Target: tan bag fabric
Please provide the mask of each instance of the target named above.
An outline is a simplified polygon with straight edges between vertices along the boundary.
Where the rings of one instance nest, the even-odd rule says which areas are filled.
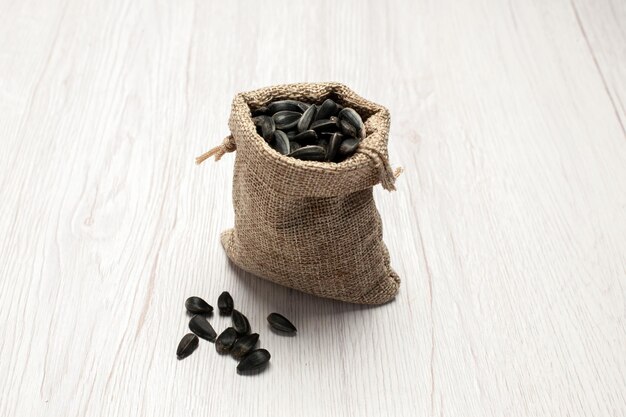
[[[229,258],[241,268],[267,280],[315,295],[359,304],[381,304],[393,299],[399,288],[400,279],[390,266],[388,251],[382,240],[381,220],[373,199],[373,186],[380,182],[388,190],[394,190],[395,176],[388,162],[387,143],[390,119],[388,110],[359,96],[345,86],[337,83],[303,83],[269,87],[236,95],[233,101],[229,124],[231,135],[218,147],[198,158],[198,163],[213,155],[217,160],[226,152],[236,151],[233,182],[234,228],[221,233],[221,241]],[[328,97],[359,112],[364,119],[367,135],[354,155],[341,163],[304,161],[281,155],[270,147],[257,133],[251,118],[251,110],[281,99],[295,99],[319,104]]]

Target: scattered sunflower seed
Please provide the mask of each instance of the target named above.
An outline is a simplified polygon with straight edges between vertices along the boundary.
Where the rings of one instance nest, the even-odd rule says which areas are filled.
[[[223,291],[218,298],[218,308],[221,315],[229,315],[233,312],[234,304],[232,297],[227,291]]]
[[[232,312],[232,319],[233,327],[238,335],[245,335],[250,333],[251,328],[247,317],[237,310],[234,309]]]
[[[198,336],[211,342],[214,342],[217,336],[217,334],[211,325],[204,316],[199,315],[195,315],[189,322],[189,329]]]
[[[191,354],[198,346],[199,342],[198,337],[194,334],[188,332],[181,340],[178,345],[176,354],[179,360],[185,358]]]
[[[293,333],[297,331],[296,327],[286,318],[282,315],[278,313],[272,313],[266,318],[271,327],[277,330],[288,333]]]
[[[188,298],[185,302],[185,306],[188,311],[193,314],[211,314],[214,308],[201,298],[199,297],[193,296]]]
[[[258,349],[251,352],[242,359],[238,365],[237,368],[238,373],[245,373],[259,370],[265,367],[268,363],[271,357],[270,353],[265,349]]]
[[[240,359],[244,356],[249,352],[254,349],[259,339],[259,334],[254,333],[240,337],[236,340],[233,345],[230,352],[232,356],[236,359]]]
[[[234,328],[230,327],[222,332],[217,338],[215,342],[216,351],[221,354],[229,352],[237,339],[237,334]]]

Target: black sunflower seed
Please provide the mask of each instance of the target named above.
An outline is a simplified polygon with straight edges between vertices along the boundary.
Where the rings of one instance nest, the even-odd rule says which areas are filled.
[[[353,126],[355,127],[358,137],[361,139],[365,138],[365,129],[364,124],[359,114],[352,108],[347,107],[339,112],[339,118],[345,120]]]
[[[307,130],[315,118],[316,117],[317,109],[315,106],[310,106],[302,115],[300,119],[297,124],[297,132],[303,132]]]
[[[332,135],[328,145],[327,150],[326,158],[329,162],[334,160],[341,143],[343,139],[343,135],[337,132]]]
[[[247,317],[237,310],[233,310],[232,315],[232,320],[233,326],[236,331],[238,335],[245,335],[249,333],[251,329]]]
[[[218,308],[221,315],[229,315],[233,312],[234,304],[232,297],[227,291],[223,291],[218,298]]]
[[[356,137],[357,135],[356,128],[351,124],[345,120],[341,119],[339,121],[339,127],[342,134],[347,137]]]
[[[188,298],[185,302],[185,306],[188,311],[193,314],[211,314],[214,308],[205,301],[199,297],[193,296]]]
[[[316,120],[328,119],[336,114],[337,109],[337,105],[334,101],[330,99],[326,99],[321,105],[318,112],[317,111]]]
[[[301,113],[292,111],[279,111],[272,116],[276,126],[276,129],[288,130],[296,126],[302,115]]]
[[[326,153],[325,149],[323,147],[315,145],[311,145],[309,146],[305,146],[298,149],[290,153],[289,156],[303,160],[319,161],[323,161],[325,159]]]
[[[268,363],[271,357],[270,353],[265,349],[258,349],[251,352],[242,359],[238,365],[237,368],[238,373],[244,373],[251,372],[263,369]]]
[[[282,315],[278,313],[272,313],[266,318],[271,327],[277,330],[288,333],[292,333],[297,331],[296,327],[286,318]]]
[[[195,315],[189,322],[189,329],[198,336],[202,338],[211,342],[214,342],[217,336],[217,334],[213,328],[204,316],[199,315]]]
[[[251,115],[254,117],[261,115],[265,115],[268,111],[268,108],[264,106],[256,109],[251,112]]]
[[[283,155],[289,154],[290,150],[289,139],[287,135],[281,130],[276,130],[274,133],[274,141],[272,146],[275,150]]]
[[[220,354],[229,352],[233,346],[237,338],[237,334],[234,328],[230,327],[222,332],[217,338],[215,342],[216,351]]]
[[[308,109],[309,105],[300,101],[294,100],[278,100],[280,101],[275,101],[271,103],[267,106],[268,109],[268,113],[272,115],[280,111],[295,111],[301,113]]]
[[[317,135],[315,131],[311,130],[306,130],[294,136],[293,140],[296,141],[301,144],[310,144],[314,143],[317,139]]]
[[[323,119],[315,121],[311,124],[310,129],[319,132],[333,132],[338,129],[337,118],[333,119]]]
[[[275,122],[272,117],[268,116],[261,115],[253,118],[252,120],[257,127],[257,132],[262,136],[264,140],[268,143],[272,140],[274,132],[276,128]]]
[[[359,140],[355,138],[347,138],[342,141],[342,142],[338,150],[339,155],[344,156],[348,156],[352,154],[357,148],[359,144]]]
[[[198,338],[195,334],[189,333],[183,337],[179,343],[176,354],[178,359],[182,359],[190,355],[198,346],[199,342]]]
[[[234,342],[230,351],[231,355],[236,359],[240,359],[246,355],[249,352],[254,349],[259,339],[259,335],[256,333],[246,335],[239,338]]]

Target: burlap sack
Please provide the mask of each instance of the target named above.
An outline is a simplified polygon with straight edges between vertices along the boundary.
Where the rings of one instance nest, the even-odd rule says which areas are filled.
[[[217,161],[224,153],[236,150],[233,184],[234,228],[221,233],[221,241],[229,258],[241,268],[267,280],[314,295],[360,304],[381,304],[393,299],[399,288],[400,279],[390,266],[388,251],[382,240],[381,220],[373,199],[373,186],[380,182],[387,190],[393,190],[395,177],[388,163],[387,143],[390,119],[388,110],[359,96],[345,86],[337,83],[304,83],[269,87],[236,95],[233,101],[229,124],[231,133],[222,144],[198,158],[198,163],[214,155]],[[304,161],[281,155],[270,147],[257,133],[251,118],[251,110],[275,100],[290,98],[319,104],[328,97],[359,112],[365,121],[367,136],[352,157],[340,163]]]

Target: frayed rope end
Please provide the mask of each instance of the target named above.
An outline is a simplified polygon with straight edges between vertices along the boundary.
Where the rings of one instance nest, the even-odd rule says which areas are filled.
[[[236,147],[233,136],[231,134],[224,139],[223,143],[213,148],[200,156],[196,157],[196,164],[200,164],[211,157],[215,155],[215,162],[219,161],[226,153],[232,152],[236,150]]]

